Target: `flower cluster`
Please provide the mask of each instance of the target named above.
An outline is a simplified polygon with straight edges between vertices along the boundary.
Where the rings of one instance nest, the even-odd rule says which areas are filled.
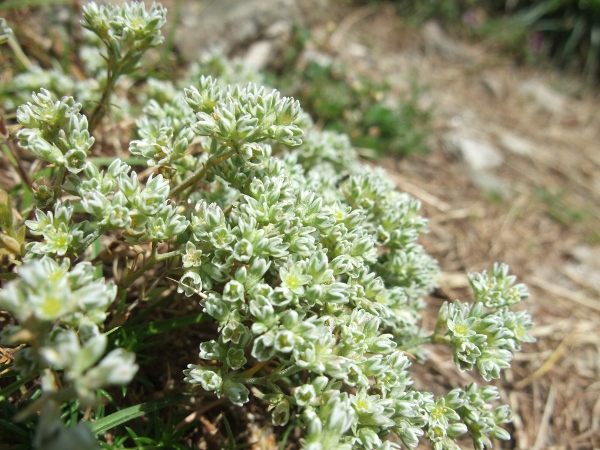
[[[63,370],[65,378],[72,386],[79,400],[87,404],[93,404],[96,389],[113,384],[128,384],[137,370],[133,355],[117,348],[103,358],[107,344],[107,336],[101,333],[99,327],[106,318],[106,312],[116,295],[116,286],[111,282],[106,283],[103,278],[95,279],[93,266],[88,262],[79,263],[71,268],[67,258],[61,264],[47,257],[25,263],[19,270],[19,278],[7,284],[0,294],[0,308],[10,312],[20,324],[5,328],[2,334],[2,341],[11,345],[27,343],[33,345],[16,353],[15,366],[25,375],[42,372],[47,379],[43,389],[50,394],[58,389],[49,370]]]
[[[490,275],[486,272],[473,275],[469,278],[475,294],[476,303],[472,305],[457,300],[452,304],[445,303],[441,309],[436,332],[439,337],[451,345],[456,365],[462,370],[471,370],[475,365],[485,380],[499,377],[501,370],[509,367],[514,351],[520,350],[522,343],[535,341],[527,332],[532,326],[531,317],[524,311],[517,312],[511,311],[510,307],[527,298],[528,294],[526,287],[522,284],[513,285],[516,279],[514,276],[508,276],[508,267],[504,264],[495,264]],[[444,327],[447,331],[442,335]]]
[[[77,112],[81,106],[68,96],[55,103],[47,90],[33,96],[35,104],[30,103],[18,109],[18,119],[25,127],[19,133],[21,144],[39,157],[55,165],[63,164],[73,175],[68,177],[64,190],[80,198],[83,210],[97,218],[101,230],[122,229],[128,242],[157,242],[169,240],[186,229],[189,222],[180,214],[176,213],[176,205],[168,201],[170,189],[169,182],[160,175],[148,179],[145,186],[141,186],[136,172],[130,173],[130,166],[117,159],[104,171],[85,159],[94,140],[87,131],[87,119]],[[28,251],[36,255],[54,254],[62,257],[69,251],[73,252],[85,244],[84,236],[91,233],[88,221],[72,223],[73,208],[69,202],[63,203],[55,202],[54,213],[36,209],[36,219],[27,221],[26,225],[34,236],[42,236],[44,241],[28,243]],[[34,193],[41,208],[51,204],[55,198],[55,192],[43,185]],[[80,124],[79,128],[70,124]]]
[[[266,88],[250,83],[245,87],[235,87],[223,89],[218,82],[210,77],[201,76],[197,85],[185,90],[186,100],[188,104],[196,114],[197,121],[191,125],[196,134],[210,137],[222,144],[235,143],[236,150],[243,153],[249,144],[262,141],[268,138],[292,146],[301,144],[302,130],[294,123],[301,111],[299,103],[291,98],[281,97],[278,91],[274,90],[269,92]]]
[[[6,43],[12,34],[12,29],[8,27],[7,23],[5,19],[0,17],[0,44],[2,44]]]
[[[43,88],[41,92],[33,95],[33,101],[19,107],[17,111],[17,119],[24,128],[18,134],[20,145],[28,150],[41,159],[55,165],[64,167],[70,172],[76,174],[82,170],[87,156],[94,141],[88,130],[88,122],[86,117],[79,113],[82,105],[74,101],[73,97],[64,97],[58,101],[54,101],[51,93]]]
[[[49,255],[54,254],[58,256],[64,256],[70,248],[78,247],[83,242],[83,232],[81,229],[84,224],[80,223],[73,224],[71,220],[73,213],[73,207],[68,200],[64,205],[60,202],[55,203],[54,212],[50,211],[46,212],[36,208],[36,220],[26,220],[25,225],[30,229],[30,233],[34,236],[42,236],[44,241],[38,242],[30,242],[26,248],[31,254],[42,255]]]
[[[150,48],[157,47],[164,41],[160,31],[166,23],[166,11],[161,5],[153,3],[149,11],[145,10],[144,3],[133,1],[122,6],[110,5],[98,5],[93,1],[83,6],[82,26],[96,34],[106,46],[112,55],[118,56],[119,60],[126,62],[132,68],[138,62],[140,57]]]
[[[502,440],[509,440],[511,435],[500,425],[510,422],[511,416],[508,406],[504,405],[495,408],[489,403],[499,399],[498,389],[493,386],[486,386],[479,388],[475,382],[463,389],[454,389],[445,396],[428,405],[427,409],[429,413],[428,435],[433,444],[434,450],[440,450],[448,448],[458,448],[454,442],[453,438],[470,431],[475,448],[479,450],[493,447],[490,437]]]
[[[73,186],[71,192],[81,197],[81,204],[84,210],[98,218],[101,230],[122,229],[125,238],[129,243],[166,241],[175,237],[187,228],[189,221],[182,215],[176,212],[178,206],[168,201],[170,190],[169,182],[160,175],[149,177],[145,185],[141,185],[136,172],[130,172],[130,166],[116,158],[105,173],[88,161],[84,172],[89,178],[83,181],[71,178]]]
[[[19,270],[19,278],[7,284],[0,294],[0,308],[10,312],[20,324],[6,327],[1,334],[2,342],[7,345],[31,344],[15,354],[15,367],[25,376],[41,373],[42,396],[37,402],[42,411],[36,437],[36,448],[46,448],[63,443],[69,446],[77,444],[79,448],[94,449],[98,446],[86,427],[65,428],[60,419],[59,403],[73,397],[83,405],[92,405],[96,403],[96,390],[111,385],[126,385],[133,379],[138,367],[135,363],[135,356],[118,347],[104,356],[107,346],[107,337],[99,328],[106,319],[106,312],[116,295],[116,287],[112,282],[106,283],[103,278],[95,279],[93,266],[88,262],[80,263],[71,268],[67,258],[61,264],[47,257],[26,263]],[[55,371],[63,371],[63,383],[58,382]]]
[[[137,132],[140,139],[131,141],[129,150],[132,154],[146,157],[148,166],[171,166],[185,156],[195,136],[189,124],[194,121],[194,115],[192,110],[185,101],[182,94],[174,92],[174,87],[170,84],[151,79],[148,85],[150,98],[143,110],[145,115],[136,121]]]

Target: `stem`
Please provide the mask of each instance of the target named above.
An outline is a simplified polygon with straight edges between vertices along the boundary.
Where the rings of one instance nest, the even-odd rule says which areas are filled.
[[[271,382],[290,376],[296,373],[300,372],[305,369],[294,365],[284,370],[279,372],[275,372],[268,377]]]
[[[99,227],[95,229],[92,234],[91,234],[84,240],[80,246],[75,252],[79,255],[85,251],[89,245],[91,245],[100,235],[104,233],[105,230],[103,226],[97,226]]]
[[[116,61],[112,53],[111,54],[108,60],[107,74],[106,85],[101,98],[99,102],[91,114],[88,129],[91,135],[103,118],[108,108],[108,102],[116,81],[120,74],[118,72],[116,67]]]
[[[225,161],[231,157],[235,152],[233,149],[232,151],[228,153],[217,158],[209,158],[207,162],[202,164],[202,167],[197,169],[186,179],[180,184],[173,189],[170,194],[170,198],[173,198],[180,194],[184,190],[198,182],[206,173],[209,168]]]
[[[120,290],[126,289],[131,286],[134,282],[157,263],[182,254],[184,250],[178,250],[162,254],[158,254],[158,248],[156,243],[152,243],[152,255],[148,261],[137,271],[133,272],[126,277],[120,285]]]
[[[8,43],[11,48],[18,63],[21,68],[27,70],[29,70],[34,66],[25,54],[22,49],[14,35],[11,35],[9,38]]]
[[[450,338],[445,336],[436,335],[432,335],[434,336],[431,336],[431,343],[438,344],[450,344]]]
[[[28,190],[32,193],[32,184],[30,179],[27,173],[22,165],[20,160],[17,156],[15,151],[13,147],[12,141],[6,140],[2,145],[3,149],[11,154],[18,173],[23,183]]]
[[[176,250],[174,251],[156,255],[156,261],[158,262],[163,261],[170,258],[181,255],[184,251],[185,250]]]
[[[25,408],[16,414],[13,419],[16,422],[21,422],[40,410],[44,404],[51,400],[60,404],[77,397],[77,393],[73,384],[69,386],[59,391],[49,392],[43,394]]]
[[[51,184],[51,188],[54,193],[54,198],[52,202],[44,207],[44,209],[48,210],[52,208],[58,199],[61,194],[61,186],[64,180],[67,169],[63,166],[59,166],[55,176]]]
[[[62,166],[60,166],[53,181],[52,182],[52,186],[56,188],[60,188],[64,180],[66,172],[66,167]]]
[[[180,184],[173,189],[170,194],[170,197],[173,198],[175,197],[183,191],[190,186],[194,184],[198,181],[205,175],[207,168],[207,163],[205,164],[203,163],[202,167],[197,169],[186,179]]]
[[[302,371],[304,369],[299,367],[295,365],[293,365],[284,370],[278,371],[276,370],[272,373],[268,375],[260,377],[250,378],[243,380],[244,383],[249,384],[256,384],[264,386],[268,384]]]

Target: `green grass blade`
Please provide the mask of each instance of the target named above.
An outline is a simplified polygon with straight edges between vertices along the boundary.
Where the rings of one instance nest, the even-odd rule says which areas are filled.
[[[8,397],[18,390],[25,384],[33,380],[33,377],[27,377],[20,379],[0,390],[0,401],[4,401]]]
[[[0,10],[8,10],[12,9],[39,6],[56,5],[61,4],[72,3],[72,0],[13,0],[0,4]]]
[[[135,336],[139,339],[163,333],[167,331],[189,326],[200,323],[208,319],[210,317],[202,313],[198,313],[196,314],[164,320],[156,322],[145,323],[129,327],[125,326],[122,328],[129,332],[133,332]]]
[[[141,417],[149,413],[155,412],[165,407],[182,401],[185,397],[184,395],[177,395],[170,398],[142,403],[116,412],[89,424],[90,428],[95,435],[101,434],[124,423],[128,422],[136,418]]]
[[[597,73],[598,63],[598,56],[600,53],[600,24],[595,24],[592,28],[590,32],[590,46],[586,60],[584,69],[584,73],[588,81],[591,81]]]
[[[230,450],[234,450],[235,448],[235,438],[233,435],[233,433],[228,420],[227,419],[225,415],[223,415],[223,420],[226,430],[227,437],[228,439],[228,449]]]
[[[550,0],[541,2],[522,13],[515,15],[515,21],[523,25],[528,26],[532,25],[542,18],[545,15],[555,10],[561,6],[561,0]]]
[[[0,418],[0,429],[4,429],[5,431],[10,433],[13,437],[17,436],[22,439],[26,441],[30,439],[30,435],[26,430],[15,424],[7,420]]]
[[[572,58],[577,49],[581,44],[587,29],[586,21],[582,18],[577,21],[573,27],[573,29],[568,38],[561,53],[561,57],[562,61],[568,61],[569,58]]]

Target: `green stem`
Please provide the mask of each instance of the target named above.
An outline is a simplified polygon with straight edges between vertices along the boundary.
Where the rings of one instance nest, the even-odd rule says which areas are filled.
[[[438,344],[449,344],[450,342],[450,338],[446,336],[436,335],[435,334],[431,336],[431,343]]]
[[[228,153],[217,158],[209,158],[207,162],[203,163],[202,167],[197,169],[187,178],[173,189],[170,194],[170,198],[174,198],[186,189],[191,186],[198,182],[202,178],[203,178],[209,168],[225,161],[231,157],[235,152],[233,149],[232,151]]]
[[[22,49],[14,35],[11,35],[9,38],[8,43],[12,50],[14,54],[16,60],[21,69],[29,70],[34,66],[25,54]]]
[[[106,85],[99,103],[97,104],[90,117],[88,129],[91,135],[107,112],[109,99],[118,78],[120,74],[118,73],[116,60],[112,53],[110,54],[108,61]]]
[[[176,250],[174,251],[161,254],[157,254],[156,259],[157,262],[163,261],[171,258],[177,256],[181,255],[184,251],[182,250]]]
[[[61,186],[64,180],[66,172],[66,167],[62,166],[60,166],[53,181],[52,182],[52,186],[55,188],[60,189]]]
[[[163,261],[182,254],[184,250],[178,250],[162,254],[158,254],[158,248],[156,243],[152,243],[152,255],[146,263],[140,269],[129,274],[123,281],[120,285],[121,290],[127,289],[129,287],[148,270],[153,267],[157,263]]]
[[[278,380],[292,375],[296,373],[300,372],[305,369],[300,367],[293,365],[284,370],[277,372],[275,372],[268,377],[269,381],[273,382]]]
[[[51,188],[54,193],[54,198],[52,202],[44,207],[44,209],[48,210],[52,208],[59,198],[63,189],[61,187],[65,177],[67,170],[65,166],[59,166],[55,176],[51,184]]]
[[[260,376],[262,377],[258,377],[248,378],[239,380],[245,384],[253,384],[265,386],[267,385],[267,380],[268,376]]]
[[[104,233],[105,229],[104,227],[99,225],[82,243],[78,249],[76,251],[77,255],[79,255],[83,253],[87,248],[89,246],[99,237]]]
[[[281,379],[302,371],[304,369],[295,365],[293,365],[283,370],[276,370],[272,373],[268,375],[260,377],[249,378],[242,381],[246,384],[255,384],[265,386],[267,386]]]
[[[198,181],[205,175],[207,168],[207,164],[203,164],[200,168],[196,169],[191,175],[180,184],[173,189],[170,194],[170,198],[174,198],[190,186],[194,184]]]
[[[60,404],[78,397],[74,386],[71,385],[61,390],[53,392],[47,392],[43,394],[30,404],[24,409],[20,411],[14,416],[13,421],[18,422],[22,421],[41,410],[42,406],[49,401],[54,401]]]

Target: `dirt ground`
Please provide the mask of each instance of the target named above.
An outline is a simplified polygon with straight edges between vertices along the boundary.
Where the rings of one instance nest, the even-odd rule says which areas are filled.
[[[358,72],[390,81],[401,99],[413,78],[428,89],[422,101],[433,107],[434,127],[430,155],[408,157],[400,160],[390,158],[382,162],[399,187],[422,201],[425,216],[429,218],[431,232],[423,240],[426,249],[438,259],[444,272],[437,292],[429,299],[432,307],[424,322],[432,328],[437,307],[445,300],[469,297],[465,273],[487,269],[495,260],[509,263],[512,272],[528,285],[532,296],[525,305],[537,324],[532,334],[539,340],[525,347],[499,382],[503,399],[513,410],[512,442],[501,444],[503,448],[532,449],[589,449],[600,448],[600,257],[598,220],[600,216],[600,97],[597,89],[585,88],[580,81],[548,68],[521,67],[493,46],[484,42],[461,42],[446,35],[436,36],[440,29],[431,23],[418,30],[407,25],[388,5],[355,9],[339,6],[329,10],[329,19],[312,31],[324,48]],[[450,133],[466,134],[499,150],[504,162],[492,170],[475,171],[446,151],[443,138]],[[430,348],[430,361],[417,371],[418,384],[433,390],[480,380],[472,373],[458,373],[444,349]],[[490,195],[490,188],[501,191],[502,196]],[[536,93],[547,89],[548,99]],[[523,145],[510,145],[512,137]]]

